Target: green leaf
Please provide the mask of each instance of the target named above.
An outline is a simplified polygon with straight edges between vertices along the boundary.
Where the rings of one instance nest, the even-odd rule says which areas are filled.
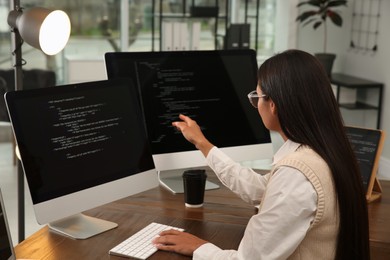
[[[313,18],[309,20],[302,25],[303,27],[308,24],[313,23],[311,22],[318,20],[314,18]],[[320,20],[320,22],[321,22],[321,21]]]
[[[338,0],[336,1],[330,1],[327,6],[330,7],[334,7],[344,5],[346,6],[347,5],[347,1]]]
[[[342,26],[342,17],[337,13],[329,10],[327,13],[327,15],[331,20],[334,24],[340,27]]]
[[[317,29],[322,23],[322,21],[319,21],[315,23],[314,22],[313,29]]]
[[[295,19],[298,21],[303,22],[308,18],[318,14],[316,11],[308,11],[304,12]]]
[[[321,3],[321,1],[319,0],[311,0],[309,1],[301,2],[297,4],[297,7],[299,7],[303,5],[307,5],[305,4],[313,6],[320,7]]]

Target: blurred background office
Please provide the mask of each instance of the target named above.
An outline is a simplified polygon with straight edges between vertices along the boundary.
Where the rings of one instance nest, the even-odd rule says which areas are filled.
[[[37,6],[63,10],[69,15],[72,25],[71,37],[65,49],[57,55],[49,56],[26,44],[23,45],[23,58],[26,63],[24,67],[26,80],[25,87],[29,88],[105,79],[104,53],[115,51],[157,51],[164,50],[168,32],[163,28],[170,23],[184,24],[184,32],[188,39],[183,48],[204,50],[238,48],[249,48],[256,49],[259,64],[275,53],[290,48],[297,48],[313,53],[322,52],[323,34],[323,26],[315,30],[310,26],[301,26],[295,19],[304,9],[297,8],[298,0],[124,0],[85,0],[81,1],[37,0],[21,0],[21,6],[26,9]],[[383,83],[385,90],[382,97],[381,128],[390,133],[390,93],[385,88],[390,85],[389,61],[390,53],[390,32],[385,26],[390,23],[390,2],[383,0],[349,0],[346,7],[337,9],[343,19],[343,24],[340,28],[328,23],[328,51],[337,54],[332,71],[348,74]],[[0,114],[0,186],[3,190],[15,244],[17,240],[16,195],[16,171],[12,140],[12,133],[6,114]],[[10,7],[10,0],[0,0],[0,72],[2,92],[13,89],[11,34],[10,29],[6,21]],[[372,128],[376,128],[376,110],[354,110],[342,109],[343,117],[347,124]],[[390,179],[390,137],[385,142],[380,164],[379,178]],[[26,236],[36,231],[39,227],[36,223],[31,207],[30,194],[26,191]],[[344,98],[362,98],[368,103],[376,103],[378,93],[374,91],[358,93],[351,91],[344,92]],[[234,42],[234,25],[246,24],[248,36],[236,46]],[[275,150],[282,141],[273,136]],[[199,26],[199,32],[195,34],[195,28],[194,24]],[[359,43],[357,47],[350,45],[352,41]],[[362,34],[367,28],[372,34]],[[0,110],[4,108],[4,102],[0,102]]]

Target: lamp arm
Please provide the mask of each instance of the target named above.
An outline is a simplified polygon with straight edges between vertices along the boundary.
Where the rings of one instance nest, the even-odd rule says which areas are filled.
[[[8,14],[7,21],[11,28],[16,28],[17,21],[20,16],[22,13],[22,9],[20,7],[16,7],[19,9],[11,10]]]
[[[15,9],[10,11],[7,18],[8,25],[11,27],[11,32],[14,34],[10,36],[13,38],[11,39],[13,50],[12,54],[14,58],[13,62],[15,70],[16,71],[17,68],[23,69],[21,67],[26,64],[22,58],[22,55],[21,48],[24,41],[23,40],[18,30],[17,26],[17,22],[20,17],[22,14],[22,9],[18,4],[14,3],[14,7]],[[21,80],[23,74],[19,72],[17,76],[15,72],[15,80],[18,81],[22,82],[22,83],[17,84],[15,81],[15,90],[18,90],[23,89],[23,82]],[[13,1],[16,2],[18,1]]]
[[[13,55],[13,61],[15,73],[15,90],[22,90],[23,88],[23,76],[22,67],[24,64],[22,57],[22,49],[21,47],[23,43],[23,40],[17,28],[13,28],[12,30],[11,39],[11,43],[13,51],[12,53]]]
[[[20,0],[11,0],[11,10],[8,20],[14,20],[15,24],[12,25],[11,42],[12,48],[14,49],[13,56],[14,69],[15,83],[15,90],[23,90],[23,73],[22,68],[23,64],[21,44],[22,46],[23,41],[19,32],[16,27],[16,23],[17,17],[14,18],[15,12],[21,13]],[[24,174],[20,159],[17,163],[17,180],[18,188],[17,186],[18,194],[18,239],[21,243],[25,238],[25,203],[24,198],[25,194],[24,189]]]

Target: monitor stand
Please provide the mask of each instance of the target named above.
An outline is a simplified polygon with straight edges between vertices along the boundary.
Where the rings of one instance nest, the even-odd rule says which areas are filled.
[[[69,236],[69,237],[77,239],[86,239],[93,236],[117,227],[118,225],[117,223],[111,222],[104,220],[92,217],[80,213],[63,219],[49,223],[49,228],[63,235]]]
[[[183,172],[187,169],[180,169],[176,170],[172,170],[158,171],[158,178],[161,185],[167,189],[174,193],[184,193],[184,190],[182,176]],[[262,160],[244,161],[239,163],[243,166],[249,167],[255,170],[258,170],[266,172],[270,171],[272,168],[272,159],[260,159]],[[220,186],[212,182],[206,180],[206,185],[205,190],[209,190],[218,189]],[[200,167],[200,169],[204,167]]]
[[[160,184],[167,189],[176,194],[179,193],[184,193],[184,189],[182,176],[183,172],[187,169],[179,169],[181,170],[158,171],[158,176]],[[220,186],[212,182],[206,180],[206,184],[205,189],[206,190],[218,189],[219,187]]]

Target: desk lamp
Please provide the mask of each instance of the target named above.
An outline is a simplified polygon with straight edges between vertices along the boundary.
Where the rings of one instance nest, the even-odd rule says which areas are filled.
[[[8,15],[7,21],[11,28],[11,42],[13,50],[13,57],[15,81],[15,90],[23,90],[23,77],[22,66],[26,63],[22,58],[22,53],[21,48],[24,41],[34,47],[41,50],[48,55],[54,55],[61,51],[65,46],[69,38],[71,29],[70,20],[65,12],[58,10],[53,11],[48,9],[38,7],[32,8],[23,12],[19,0],[13,0],[13,8]],[[23,170],[19,159],[17,167],[18,169],[18,234],[19,242],[23,241],[25,236],[24,215],[24,181]]]

